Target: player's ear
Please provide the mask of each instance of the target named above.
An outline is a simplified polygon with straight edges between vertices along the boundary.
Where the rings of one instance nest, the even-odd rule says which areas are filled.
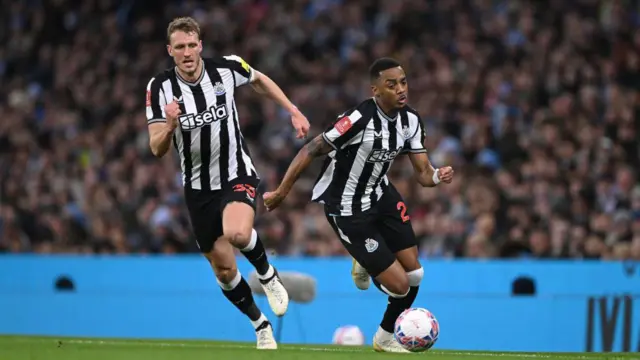
[[[173,56],[172,51],[172,47],[171,45],[167,45],[167,51],[170,56]]]
[[[371,87],[372,92],[374,96],[374,97],[379,98],[380,96],[380,94],[376,85],[374,84],[372,84]]]

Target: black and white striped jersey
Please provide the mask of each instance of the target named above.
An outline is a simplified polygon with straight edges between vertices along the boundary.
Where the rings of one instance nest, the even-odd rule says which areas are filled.
[[[152,78],[147,85],[146,104],[147,123],[166,122],[164,107],[176,98],[181,110],[179,118],[179,126],[174,133],[173,142],[180,157],[184,186],[191,189],[204,190],[219,190],[228,182],[236,178],[246,176],[258,177],[257,173],[245,141],[241,133],[234,97],[235,89],[253,81],[254,70],[240,57],[232,55],[213,59],[203,59],[203,70],[199,79],[194,82],[187,81],[178,74],[175,68],[168,69]]]
[[[382,197],[390,182],[386,175],[394,159],[400,154],[406,152],[427,152],[424,146],[425,130],[417,111],[405,106],[394,118],[390,118],[379,108],[374,99],[368,99],[356,107],[339,116],[336,122],[321,135],[334,149],[326,158],[313,190],[312,200],[324,204],[332,215],[348,216],[369,210]]]

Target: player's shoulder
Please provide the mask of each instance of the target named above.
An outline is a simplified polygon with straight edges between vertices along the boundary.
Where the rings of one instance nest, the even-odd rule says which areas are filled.
[[[250,71],[250,68],[248,64],[243,58],[239,56],[234,54],[229,54],[231,55],[226,55],[207,58],[203,58],[204,63],[206,67],[222,68],[231,69],[244,68],[245,71]]]
[[[402,111],[406,112],[408,116],[410,114],[414,116],[418,119],[422,119],[421,118],[417,110],[408,105],[407,105],[403,107]]]
[[[161,88],[163,83],[168,80],[170,80],[170,78],[171,72],[175,71],[174,70],[173,68],[168,68],[152,76],[147,84],[147,89],[149,90],[152,88]]]
[[[351,108],[342,114],[350,117],[357,117],[358,119],[369,120],[372,118],[376,111],[376,106],[374,100],[370,98],[363,101],[354,107]]]

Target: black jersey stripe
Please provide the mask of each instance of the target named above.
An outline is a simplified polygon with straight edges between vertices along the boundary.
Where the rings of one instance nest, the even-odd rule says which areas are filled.
[[[200,156],[201,160],[200,173],[201,190],[211,190],[210,181],[211,177],[210,173],[211,143],[212,130],[211,125],[205,125],[201,128],[199,137],[200,145]],[[201,113],[207,110],[207,102],[201,85],[203,81],[200,81],[196,86],[190,86],[196,107],[197,113]]]

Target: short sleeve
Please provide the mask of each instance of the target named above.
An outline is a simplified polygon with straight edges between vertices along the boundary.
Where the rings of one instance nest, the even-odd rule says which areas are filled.
[[[363,118],[362,114],[357,110],[356,110],[347,115],[345,114],[340,116],[333,126],[326,130],[322,135],[327,143],[337,150],[350,141],[366,127],[366,122]]]
[[[240,57],[236,55],[223,56],[228,61],[229,67],[232,71],[234,76],[236,87],[239,87],[253,82],[255,75],[255,71],[245,60]]]
[[[166,116],[164,110],[165,105],[166,107],[166,100],[162,88],[162,83],[155,78],[152,78],[149,82],[147,86],[146,93],[146,115],[148,124],[159,122],[166,122]]]
[[[405,140],[404,151],[412,153],[419,153],[428,152],[424,146],[426,136],[426,132],[422,121],[418,115],[408,112],[407,115],[408,119],[409,131],[410,136]]]

